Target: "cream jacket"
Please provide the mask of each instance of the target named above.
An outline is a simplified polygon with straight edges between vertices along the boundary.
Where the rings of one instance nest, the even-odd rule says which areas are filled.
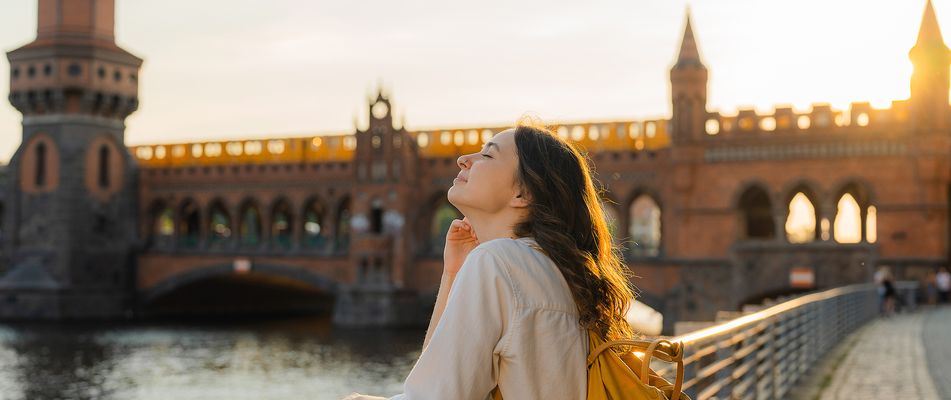
[[[393,396],[389,400],[478,400],[491,399],[490,392],[498,385],[505,400],[570,400],[584,399],[586,395],[588,342],[587,331],[578,325],[579,315],[566,282],[554,263],[538,249],[532,238],[511,239],[502,238],[481,243],[467,257],[452,286],[443,315],[435,328],[429,344],[423,351],[404,383],[404,394]]]

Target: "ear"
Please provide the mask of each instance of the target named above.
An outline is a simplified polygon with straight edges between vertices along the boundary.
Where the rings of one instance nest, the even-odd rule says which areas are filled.
[[[509,206],[515,208],[526,208],[531,204],[531,200],[530,196],[527,191],[521,189],[510,199]]]

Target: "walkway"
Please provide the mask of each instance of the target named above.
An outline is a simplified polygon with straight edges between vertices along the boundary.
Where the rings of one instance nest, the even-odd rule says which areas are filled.
[[[844,360],[836,368],[831,383],[821,394],[821,399],[921,399],[925,400],[940,399],[951,400],[951,306],[903,314],[888,318],[881,318],[871,322],[856,333],[855,341]]]

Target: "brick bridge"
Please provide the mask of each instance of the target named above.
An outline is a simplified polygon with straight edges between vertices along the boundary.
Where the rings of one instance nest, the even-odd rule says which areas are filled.
[[[460,154],[475,152],[502,126],[409,129],[393,117],[391,95],[382,91],[367,100],[368,117],[350,132],[254,140],[217,141],[123,147],[124,118],[138,107],[136,78],[141,60],[114,45],[111,18],[80,19],[73,24],[93,23],[87,44],[46,19],[61,3],[41,0],[38,40],[11,53],[11,102],[24,116],[23,143],[0,174],[0,291],[0,317],[77,317],[119,314],[132,303],[144,308],[212,280],[250,287],[255,283],[294,289],[333,300],[337,322],[349,324],[394,324],[424,320],[439,280],[441,251],[448,222],[459,215],[445,200]],[[604,187],[604,203],[644,302],[663,312],[669,329],[675,320],[711,319],[716,313],[775,295],[869,280],[876,265],[890,265],[900,279],[918,279],[948,260],[951,139],[948,74],[950,58],[929,4],[911,58],[915,66],[910,100],[895,101],[887,110],[856,102],[843,111],[819,103],[806,112],[782,106],[765,115],[749,109],[726,115],[707,109],[707,75],[688,16],[680,50],[670,71],[672,116],[663,119],[554,122],[556,133],[585,147]],[[30,79],[30,71],[61,64],[48,79]],[[93,0],[100,14],[112,14],[113,0]],[[61,59],[58,50],[82,53],[78,61]]]

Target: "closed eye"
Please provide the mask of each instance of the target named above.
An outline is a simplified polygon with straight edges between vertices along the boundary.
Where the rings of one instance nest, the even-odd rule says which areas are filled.
[[[489,158],[494,158],[489,155],[484,153],[480,154],[484,157]]]

